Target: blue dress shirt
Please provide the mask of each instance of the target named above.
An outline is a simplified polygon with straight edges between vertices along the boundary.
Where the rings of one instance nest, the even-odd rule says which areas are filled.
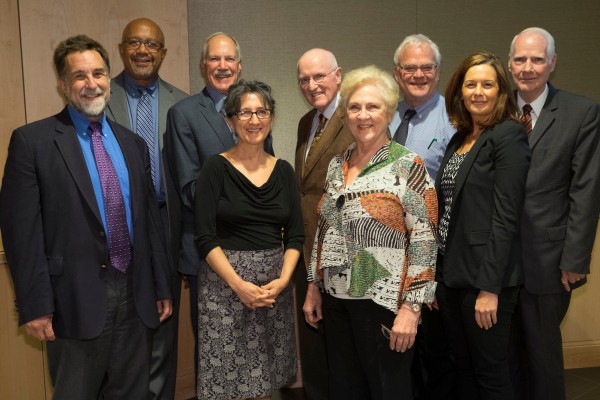
[[[103,195],[99,176],[94,156],[89,127],[91,121],[77,111],[69,104],[68,110],[75,127],[77,133],[77,137],[82,150],[94,191],[105,232],[107,232],[107,238],[110,234],[107,227]],[[114,134],[110,126],[107,121],[104,113],[99,121],[102,125],[102,141],[116,171],[119,181],[124,201],[127,222],[131,243],[133,243],[132,214],[131,209],[129,176],[128,169],[122,152]]]
[[[435,181],[441,163],[447,146],[451,138],[457,130],[450,124],[446,110],[444,97],[437,92],[428,101],[414,108],[417,113],[409,120],[409,126],[408,135],[405,147],[416,153],[422,158],[431,177]],[[393,134],[400,124],[402,117],[407,110],[411,108],[405,101],[401,101],[389,126],[389,130]]]

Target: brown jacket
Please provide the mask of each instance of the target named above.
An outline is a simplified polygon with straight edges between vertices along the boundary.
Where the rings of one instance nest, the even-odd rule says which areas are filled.
[[[295,156],[295,170],[301,194],[301,206],[303,215],[305,236],[303,255],[305,266],[309,265],[317,224],[317,205],[322,196],[327,171],[329,163],[334,156],[345,151],[354,140],[346,123],[345,116],[340,108],[338,107],[327,124],[321,138],[312,151],[308,164],[304,162],[307,149],[307,144],[310,134],[312,122],[318,110],[314,109],[305,114],[300,120],[298,126],[298,137]]]

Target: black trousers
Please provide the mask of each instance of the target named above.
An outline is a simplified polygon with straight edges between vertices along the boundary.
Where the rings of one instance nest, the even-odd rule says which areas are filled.
[[[382,333],[381,325],[392,328],[395,314],[370,300],[355,300],[339,299],[327,294],[323,294],[323,310],[330,372],[329,376],[330,400],[387,400],[412,399],[411,368],[414,347],[403,353],[390,350],[389,341]]]
[[[477,399],[486,400],[509,400],[514,398],[508,358],[512,317],[516,307],[520,287],[503,288],[498,298],[497,323],[489,331],[478,327],[475,318],[475,302],[480,290],[472,288],[460,289],[450,288],[441,283],[438,286],[437,295],[445,331],[449,338],[450,356],[458,375],[458,390],[460,399],[469,400]]]
[[[110,267],[102,272],[107,284],[107,314],[104,328],[99,337],[89,340],[67,339],[58,337],[54,342],[47,342],[48,366],[54,389],[53,400],[59,400],[120,400],[124,399],[145,400],[149,398],[149,367],[151,352],[150,330],[143,324],[136,311],[132,295],[133,285],[130,270],[126,275]]]
[[[163,321],[159,328],[152,332],[152,355],[150,369],[149,386],[152,400],[172,400],[175,395],[176,378],[177,368],[179,314],[181,286],[181,277],[175,270],[171,270],[173,298],[172,309],[172,315],[165,321]],[[169,227],[167,208],[164,206],[160,208],[163,227]],[[171,258],[171,249],[169,249],[169,258]],[[168,229],[165,234],[168,236]]]
[[[328,363],[326,350],[325,333],[325,329],[323,321],[319,323],[319,328],[315,329],[306,323],[302,309],[306,295],[307,289],[307,272],[302,258],[298,264],[294,273],[296,310],[296,322],[298,338],[302,381],[305,393],[308,399],[313,400],[328,400]]]
[[[560,325],[569,307],[571,292],[564,292],[556,294],[542,295],[536,295],[522,289],[519,303],[525,350],[525,358],[526,366],[525,370],[529,372],[525,380],[527,398],[535,400],[562,400],[566,399],[564,380],[564,366],[562,348],[562,340]]]
[[[450,359],[450,354],[448,342],[449,338],[444,329],[441,312],[435,309],[430,310],[424,305],[421,315],[422,321],[418,328],[415,344],[415,350],[412,368],[413,384],[415,399],[422,400],[454,400],[458,399],[457,384],[457,373]]]

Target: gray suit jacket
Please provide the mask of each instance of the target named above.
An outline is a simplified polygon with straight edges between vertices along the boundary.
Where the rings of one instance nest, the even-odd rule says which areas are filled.
[[[159,100],[159,127],[158,134],[162,158],[160,163],[163,188],[167,201],[168,220],[164,222],[163,230],[165,238],[166,251],[169,256],[172,273],[176,273],[179,256],[179,238],[181,214],[181,202],[178,195],[164,150],[164,135],[166,128],[168,110],[177,102],[189,96],[184,92],[159,78],[158,86]],[[123,72],[122,72],[111,80],[111,95],[106,112],[108,118],[132,130],[129,112]]]
[[[179,102],[169,110],[167,118],[167,129],[165,135],[165,149],[170,166],[175,178],[175,184],[182,201],[181,251],[178,266],[181,273],[188,275],[196,275],[200,262],[200,257],[194,242],[194,210],[195,184],[204,163],[210,156],[224,152],[235,145],[234,139],[222,115],[216,111],[215,105],[206,88],[200,92]],[[273,155],[271,139],[271,134],[265,142],[265,150]]]
[[[600,108],[598,104],[585,97],[556,89],[549,84],[549,95],[529,139],[532,155],[526,186],[526,196],[521,225],[525,286],[533,294],[550,294],[564,291],[560,278],[560,270],[586,274],[590,272],[591,253],[594,242],[600,209],[600,157],[598,150],[600,139]]]

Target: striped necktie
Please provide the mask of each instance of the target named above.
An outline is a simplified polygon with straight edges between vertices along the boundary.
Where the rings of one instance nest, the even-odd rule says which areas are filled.
[[[154,124],[154,119],[152,113],[152,99],[150,93],[145,89],[138,89],[141,95],[137,106],[136,115],[136,133],[143,138],[147,145],[149,150],[151,169],[151,174],[154,187],[156,188],[156,152],[155,154],[156,146],[156,142]]]
[[[532,108],[530,104],[525,104],[522,108],[522,110],[521,123],[525,130],[528,136],[531,132],[533,128],[532,123],[532,116],[531,114]]]

